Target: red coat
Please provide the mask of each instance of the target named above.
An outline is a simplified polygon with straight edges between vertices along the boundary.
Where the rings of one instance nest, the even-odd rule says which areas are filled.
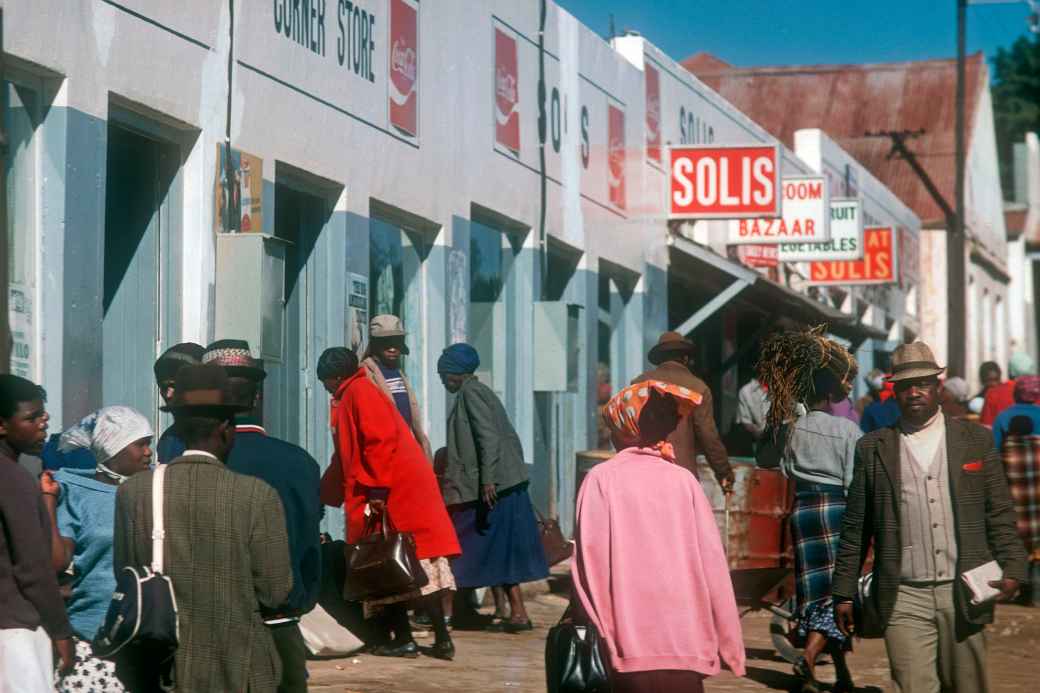
[[[983,409],[980,415],[980,423],[992,427],[998,415],[1015,404],[1014,396],[1015,380],[1012,379],[989,388],[986,392]]]
[[[454,528],[446,510],[433,469],[422,448],[395,407],[367,377],[362,369],[343,383],[335,395],[339,403],[334,410],[332,424],[337,455],[342,464],[343,494],[348,543],[357,541],[365,527],[364,511],[370,488],[388,489],[387,507],[394,525],[401,531],[411,532],[416,540],[418,558],[450,557],[462,554]]]

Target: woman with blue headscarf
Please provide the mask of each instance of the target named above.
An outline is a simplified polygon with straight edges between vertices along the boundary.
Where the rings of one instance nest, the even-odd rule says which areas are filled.
[[[511,615],[493,626],[500,630],[513,633],[532,629],[532,625],[525,608],[519,584],[546,578],[548,571],[535,515],[528,493],[528,474],[521,443],[499,398],[474,375],[480,363],[478,352],[469,344],[457,343],[445,349],[438,362],[438,371],[445,387],[456,397],[448,419],[447,445],[440,474],[442,491],[462,549],[462,556],[451,560],[458,588],[503,587],[509,600]]]

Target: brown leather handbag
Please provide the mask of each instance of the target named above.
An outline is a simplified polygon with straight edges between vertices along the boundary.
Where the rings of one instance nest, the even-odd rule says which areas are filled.
[[[545,518],[536,508],[540,537],[547,564],[551,567],[568,559],[574,554],[574,544],[566,539],[563,534],[558,521],[554,518]]]
[[[347,547],[347,573],[343,590],[344,599],[351,601],[373,600],[419,590],[430,582],[417,556],[414,538],[410,532],[399,532],[394,528],[388,512],[384,510],[382,513],[372,513],[367,520],[364,534],[356,544]],[[381,530],[375,530],[377,522]]]

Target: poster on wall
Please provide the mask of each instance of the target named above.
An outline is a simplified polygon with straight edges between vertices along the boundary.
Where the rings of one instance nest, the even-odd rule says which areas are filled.
[[[863,257],[863,236],[862,203],[857,199],[832,199],[830,206],[830,240],[822,242],[780,242],[779,247],[779,259],[783,262],[853,260]]]
[[[11,341],[10,368],[10,373],[26,379],[34,381],[38,380],[35,370],[35,355],[33,345],[35,338],[32,314],[32,298],[27,286],[12,281],[9,285],[9,295],[8,300]]]
[[[389,71],[388,87],[389,97],[389,120],[391,125],[400,132],[413,138],[418,138],[418,76],[419,66],[418,43],[418,5],[410,0],[390,0]]]
[[[646,146],[648,159],[659,164],[661,163],[661,143],[660,120],[661,112],[660,89],[660,79],[658,70],[648,62],[645,67],[646,129]]]
[[[612,105],[608,105],[608,197],[612,204],[621,209],[626,209],[625,165],[625,116],[624,111]]]
[[[727,242],[733,245],[747,243],[818,243],[830,240],[830,222],[828,183],[824,176],[793,176],[783,178],[781,184],[782,208],[780,218],[766,218],[734,219],[729,222]]]
[[[518,59],[516,39],[498,27],[495,27],[495,96],[494,101],[496,133],[496,143],[518,157],[520,150],[520,125],[518,75]]]
[[[816,262],[809,263],[809,285],[859,285],[896,283],[895,233],[892,227],[869,227],[864,230],[864,254],[861,260]]]
[[[364,275],[353,273],[348,273],[348,282],[349,291],[347,299],[347,317],[345,341],[356,353],[360,354],[367,343],[369,297],[368,293],[368,278]]]
[[[218,143],[215,185],[215,232],[225,232],[225,217],[229,217],[228,231],[232,233],[262,232],[262,158],[231,148],[231,173],[230,180],[225,174],[226,152],[224,143]]]

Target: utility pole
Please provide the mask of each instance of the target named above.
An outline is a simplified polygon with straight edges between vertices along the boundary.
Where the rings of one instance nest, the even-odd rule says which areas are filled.
[[[956,0],[957,22],[957,67],[955,133],[955,212],[954,227],[947,233],[947,288],[948,322],[947,367],[949,372],[966,378],[966,319],[967,305],[965,209],[965,112],[966,90],[966,14],[967,0]]]

